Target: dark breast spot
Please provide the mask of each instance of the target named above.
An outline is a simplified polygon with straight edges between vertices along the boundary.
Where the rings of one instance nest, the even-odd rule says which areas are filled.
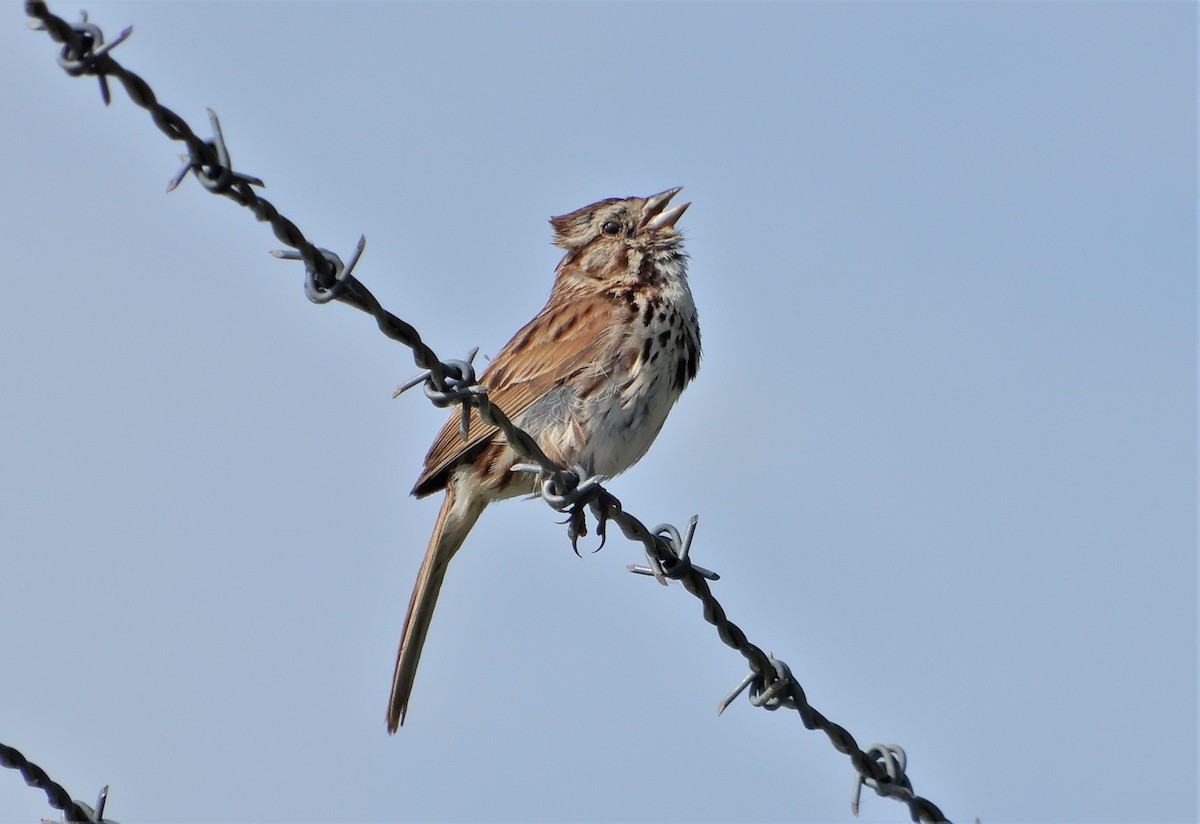
[[[687,371],[687,358],[684,356],[678,359],[676,366],[672,384],[673,388],[678,391],[682,391],[686,385],[689,378]]]
[[[622,289],[611,293],[612,299],[619,304],[622,304],[628,313],[628,320],[631,321],[636,318],[640,310],[640,305],[634,292],[632,289]]]
[[[700,354],[700,347],[698,335],[683,334],[682,330],[677,342],[679,357],[676,363],[673,381],[673,387],[681,392],[688,382],[696,376],[698,369]]]

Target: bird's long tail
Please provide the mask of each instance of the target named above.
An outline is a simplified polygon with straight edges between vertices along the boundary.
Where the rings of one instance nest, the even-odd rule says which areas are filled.
[[[471,495],[457,495],[452,484],[448,488],[412,593],[398,653],[387,716],[388,734],[395,733],[404,721],[420,656],[448,565],[485,508],[487,502]]]

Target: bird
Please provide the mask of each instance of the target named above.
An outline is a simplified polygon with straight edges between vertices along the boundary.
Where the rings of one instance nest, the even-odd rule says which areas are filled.
[[[687,275],[688,258],[677,223],[691,203],[670,205],[680,187],[646,197],[607,198],[551,219],[554,245],[564,250],[546,306],[511,338],[479,377],[489,399],[535,439],[547,456],[561,467],[612,479],[644,456],[684,389],[697,374],[701,353],[699,322]],[[387,712],[388,734],[395,733],[407,714],[418,664],[448,565],[489,503],[533,492],[534,477],[512,469],[521,459],[505,442],[501,433],[474,414],[464,438],[459,413],[452,414],[433,442],[412,492],[419,499],[443,490],[444,496],[411,596],[399,646]]]

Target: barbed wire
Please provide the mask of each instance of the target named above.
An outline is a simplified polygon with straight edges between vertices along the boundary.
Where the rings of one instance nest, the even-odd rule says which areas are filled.
[[[93,824],[117,824],[103,817],[108,791],[108,786],[103,787],[100,791],[95,809],[84,803],[73,800],[69,792],[59,784],[53,781],[41,767],[27,760],[21,752],[0,742],[0,766],[11,768],[19,771],[28,785],[43,790],[46,794],[50,806],[63,812],[65,820],[69,822],[89,822]]]
[[[708,585],[719,576],[692,563],[689,556],[698,518],[692,518],[684,535],[668,523],[651,528],[623,509],[621,502],[602,485],[605,478],[558,466],[546,456],[533,438],[514,424],[487,396],[487,388],[477,382],[472,362],[476,349],[463,360],[441,360],[412,326],[388,311],[352,273],[366,245],[361,237],[348,265],[333,252],[313,245],[294,224],[252,188],[263,181],[235,171],[215,112],[207,110],[214,138],[202,141],[179,115],[160,104],[147,82],[112,59],[111,51],[131,34],[131,26],[107,44],[100,29],[83,14],[80,22],[71,24],[52,14],[42,0],[26,0],[31,27],[45,31],[62,46],[58,60],[68,74],[97,76],[106,106],[110,101],[107,77],[117,77],[133,102],[146,109],[167,138],[185,143],[184,167],[170,180],[168,191],[175,189],[190,172],[207,190],[230,198],[270,224],[275,237],[293,250],[271,252],[279,258],[304,261],[306,294],[313,303],[343,302],[373,316],[382,333],[410,348],[421,374],[396,390],[396,395],[419,384],[436,407],[460,405],[464,437],[472,414],[502,431],[507,443],[525,461],[515,468],[535,475],[535,493],[558,511],[568,513],[568,534],[577,553],[577,539],[586,533],[585,511],[591,511],[603,546],[608,521],[616,524],[627,538],[642,545],[649,565],[629,567],[631,572],[653,576],[663,585],[674,579],[701,602],[704,619],[716,627],[719,638],[746,658],[750,672],[718,706],[718,714],[749,687],[751,704],[773,711],[784,708],[796,710],[806,728],[824,731],[834,748],[849,757],[856,772],[851,809],[856,815],[862,786],[906,804],[914,821],[947,821],[936,805],[915,793],[906,774],[905,751],[893,745],[873,745],[864,752],[846,729],[831,721],[809,704],[803,689],[786,664],[749,641],[744,631],[730,620]]]

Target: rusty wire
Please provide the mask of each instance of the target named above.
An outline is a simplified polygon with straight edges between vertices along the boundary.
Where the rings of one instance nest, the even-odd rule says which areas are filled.
[[[335,254],[312,244],[295,225],[252,188],[263,183],[256,178],[235,171],[215,113],[208,111],[213,138],[203,141],[179,115],[160,104],[147,82],[112,59],[111,50],[130,34],[131,27],[110,43],[104,43],[102,31],[85,18],[73,25],[53,15],[42,0],[26,0],[26,13],[37,21],[30,26],[45,31],[62,46],[58,62],[71,76],[97,76],[105,103],[110,102],[106,77],[117,77],[133,102],[146,109],[165,135],[186,145],[185,164],[167,187],[173,190],[190,171],[208,191],[230,198],[270,224],[276,238],[296,251],[273,251],[277,257],[304,261],[306,272],[305,293],[314,303],[341,301],[373,316],[382,333],[410,348],[421,375],[396,392],[424,382],[426,393],[437,406],[461,405],[464,431],[471,414],[478,414],[484,422],[501,430],[509,445],[527,462],[518,468],[536,475],[535,489],[555,509],[568,513],[568,532],[573,544],[585,532],[584,511],[591,511],[602,539],[607,521],[615,522],[628,539],[642,544],[650,566],[629,568],[634,572],[652,575],[663,584],[676,579],[701,602],[704,619],[716,627],[719,638],[746,658],[750,672],[717,709],[721,712],[748,687],[752,704],[769,710],[796,709],[806,728],[824,731],[834,748],[849,757],[856,772],[852,808],[856,814],[862,785],[906,804],[914,821],[938,822],[947,820],[936,805],[915,793],[905,772],[904,751],[892,745],[874,745],[864,752],[850,733],[812,707],[788,666],[749,641],[743,631],[729,619],[708,584],[718,576],[691,563],[689,556],[696,518],[684,535],[667,523],[651,529],[623,509],[620,501],[602,486],[603,479],[554,465],[529,434],[522,431],[487,397],[487,389],[477,383],[470,359],[442,361],[422,339],[414,327],[386,310],[352,273],[366,242],[361,238],[348,266]]]

